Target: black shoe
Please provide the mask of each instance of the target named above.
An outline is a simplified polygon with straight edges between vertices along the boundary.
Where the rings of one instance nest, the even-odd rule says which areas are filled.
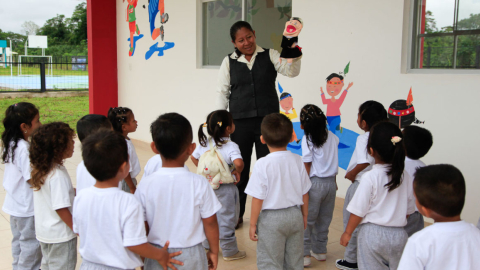
[[[358,268],[358,264],[356,263],[350,263],[345,260],[337,260],[336,262],[336,266],[338,269],[347,270],[357,270]]]

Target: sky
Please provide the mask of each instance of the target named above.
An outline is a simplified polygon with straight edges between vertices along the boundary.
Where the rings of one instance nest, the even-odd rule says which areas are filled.
[[[41,28],[47,20],[54,17],[58,14],[62,14],[70,18],[76,6],[85,1],[79,0],[2,0],[0,6],[0,29],[5,32],[12,31],[20,34],[22,29],[21,25],[26,21],[33,21]]]
[[[433,14],[433,18],[435,19],[437,27],[439,30],[443,27],[453,25],[454,16],[455,0],[426,0],[426,10],[430,10]],[[480,0],[460,0],[459,5],[459,20],[464,19],[469,17],[471,13],[476,14],[480,13]]]

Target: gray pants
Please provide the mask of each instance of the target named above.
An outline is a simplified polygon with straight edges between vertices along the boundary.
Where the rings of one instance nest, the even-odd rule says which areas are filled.
[[[480,218],[477,224],[477,228],[479,228],[480,230]]]
[[[130,193],[130,189],[125,180],[122,180],[121,182],[122,190],[128,193]],[[135,186],[137,186],[137,182],[136,178],[132,178],[132,181]]]
[[[183,253],[173,258],[185,264],[183,266],[179,265],[173,265],[179,270],[193,270],[191,269],[200,270],[208,270],[208,263],[205,251],[201,244],[200,244],[187,248],[168,248],[168,253],[172,253],[180,251]],[[144,270],[167,270],[162,267],[156,260],[145,258],[144,266]],[[152,244],[157,247],[164,248],[158,245]]]
[[[52,244],[40,242],[43,258],[41,266],[41,270],[75,270],[77,259],[77,239],[76,237],[66,242]]]
[[[356,228],[352,234],[352,236],[345,250],[344,257],[345,260],[350,263],[357,263],[357,243],[358,227]],[[345,198],[343,210],[343,220],[344,228],[345,230],[349,220],[349,218],[351,213],[347,211],[348,204],[349,204],[353,197],[359,185],[359,181],[355,180],[350,186],[347,191]]]
[[[83,259],[81,266],[80,265],[80,270],[124,270],[124,269],[108,266],[91,262],[84,260]]]
[[[403,227],[390,227],[382,226],[370,223],[359,225],[358,242],[358,263],[359,269],[378,270],[393,270],[397,269],[405,246],[408,239],[408,236]]]
[[[12,251],[13,261],[12,266],[13,270],[22,270],[39,269],[40,267],[42,256],[40,244],[36,238],[34,217],[18,217],[10,216],[10,224],[13,237],[12,242]]]
[[[295,206],[290,208],[275,210],[262,210],[259,217],[257,225],[258,236],[257,253],[257,265],[258,269],[267,270],[277,270],[281,269],[290,270],[303,270],[303,234],[304,228],[302,212],[299,207]]]
[[[310,251],[319,254],[327,254],[327,247],[329,227],[332,220],[335,203],[336,189],[335,176],[322,178],[316,177],[311,177],[312,186],[309,192],[308,219],[307,228],[304,232],[304,256],[310,255]]]
[[[238,253],[238,248],[235,233],[235,229],[239,216],[240,209],[239,198],[239,193],[237,187],[233,184],[222,184],[219,188],[214,191],[219,201],[222,205],[222,208],[216,213],[219,229],[220,246],[222,250],[223,257],[227,257],[232,256]],[[209,249],[209,244],[206,239],[203,243],[203,248]]]
[[[417,211],[416,211],[408,217],[407,221],[407,225],[404,228],[408,235],[408,237],[421,230],[424,228],[424,220],[422,215]]]

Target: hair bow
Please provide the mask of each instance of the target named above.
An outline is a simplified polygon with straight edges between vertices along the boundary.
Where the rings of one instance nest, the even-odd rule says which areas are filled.
[[[203,127],[207,127],[207,123],[205,122],[203,125]]]
[[[391,140],[391,141],[393,144],[394,146],[397,142],[398,144],[402,139],[401,137],[397,136],[393,136]]]
[[[220,128],[222,126],[222,122],[217,122],[217,123],[219,126]]]

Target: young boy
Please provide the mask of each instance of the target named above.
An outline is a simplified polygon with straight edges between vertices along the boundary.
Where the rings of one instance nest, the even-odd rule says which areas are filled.
[[[426,129],[416,126],[406,126],[403,131],[403,140],[406,154],[405,163],[405,171],[410,175],[412,180],[414,179],[414,174],[418,168],[426,166],[420,159],[427,154],[433,143],[433,139],[431,133]],[[424,220],[422,215],[416,210],[414,213],[408,217],[406,226],[404,227],[409,237],[424,228]]]
[[[264,118],[261,125],[261,141],[269,147],[270,154],[258,160],[254,168],[248,184],[246,188],[245,193],[253,197],[250,224],[249,236],[252,241],[258,241],[257,248],[257,269],[303,269],[303,233],[307,225],[308,205],[309,198],[308,193],[311,183],[301,157],[286,150],[288,144],[292,136],[293,125],[289,118],[279,113],[273,113]]]
[[[398,269],[402,270],[458,269],[478,269],[478,255],[480,251],[480,232],[474,225],[461,220],[460,216],[464,205],[466,189],[465,183],[462,173],[452,165],[440,164],[442,165],[432,165],[420,168],[416,172],[413,184],[417,207],[421,214],[434,220],[434,224],[416,233],[409,238],[403,253]]]
[[[73,229],[80,237],[80,253],[83,259],[81,270],[94,269],[98,270],[133,269],[143,265],[140,256],[154,259],[166,269],[167,266],[173,268],[172,263],[182,264],[170,258],[180,253],[167,254],[168,242],[162,250],[148,244],[144,225],[142,208],[134,196],[119,189],[118,184],[129,172],[129,168],[127,144],[123,136],[108,130],[103,130],[91,135],[82,142],[82,155],[87,169],[96,180],[96,185],[84,189],[75,199],[73,211]]]
[[[147,228],[151,229],[148,234],[148,241],[154,245],[161,247],[165,245],[166,240],[170,240],[169,252],[183,252],[177,259],[185,263],[178,270],[197,269],[202,270],[211,269],[215,270],[218,262],[219,242],[219,230],[217,222],[216,213],[222,207],[205,177],[190,172],[184,167],[186,161],[195,149],[196,143],[192,143],[193,137],[192,127],[186,118],[176,113],[167,113],[156,119],[151,126],[152,140],[151,147],[154,152],[160,154],[162,161],[162,168],[142,179],[136,190],[135,196],[142,206]],[[145,259],[145,270],[162,269],[155,260]],[[206,255],[202,243],[207,238],[210,248]]]
[[[106,116],[95,114],[88,114],[81,118],[77,123],[77,132],[80,142],[83,142],[84,139],[91,134],[96,132],[100,129],[104,128],[110,130],[112,129],[111,123]],[[76,194],[79,194],[80,191],[91,186],[95,185],[96,181],[94,177],[89,173],[85,166],[84,161],[83,161],[77,166],[76,175]]]

